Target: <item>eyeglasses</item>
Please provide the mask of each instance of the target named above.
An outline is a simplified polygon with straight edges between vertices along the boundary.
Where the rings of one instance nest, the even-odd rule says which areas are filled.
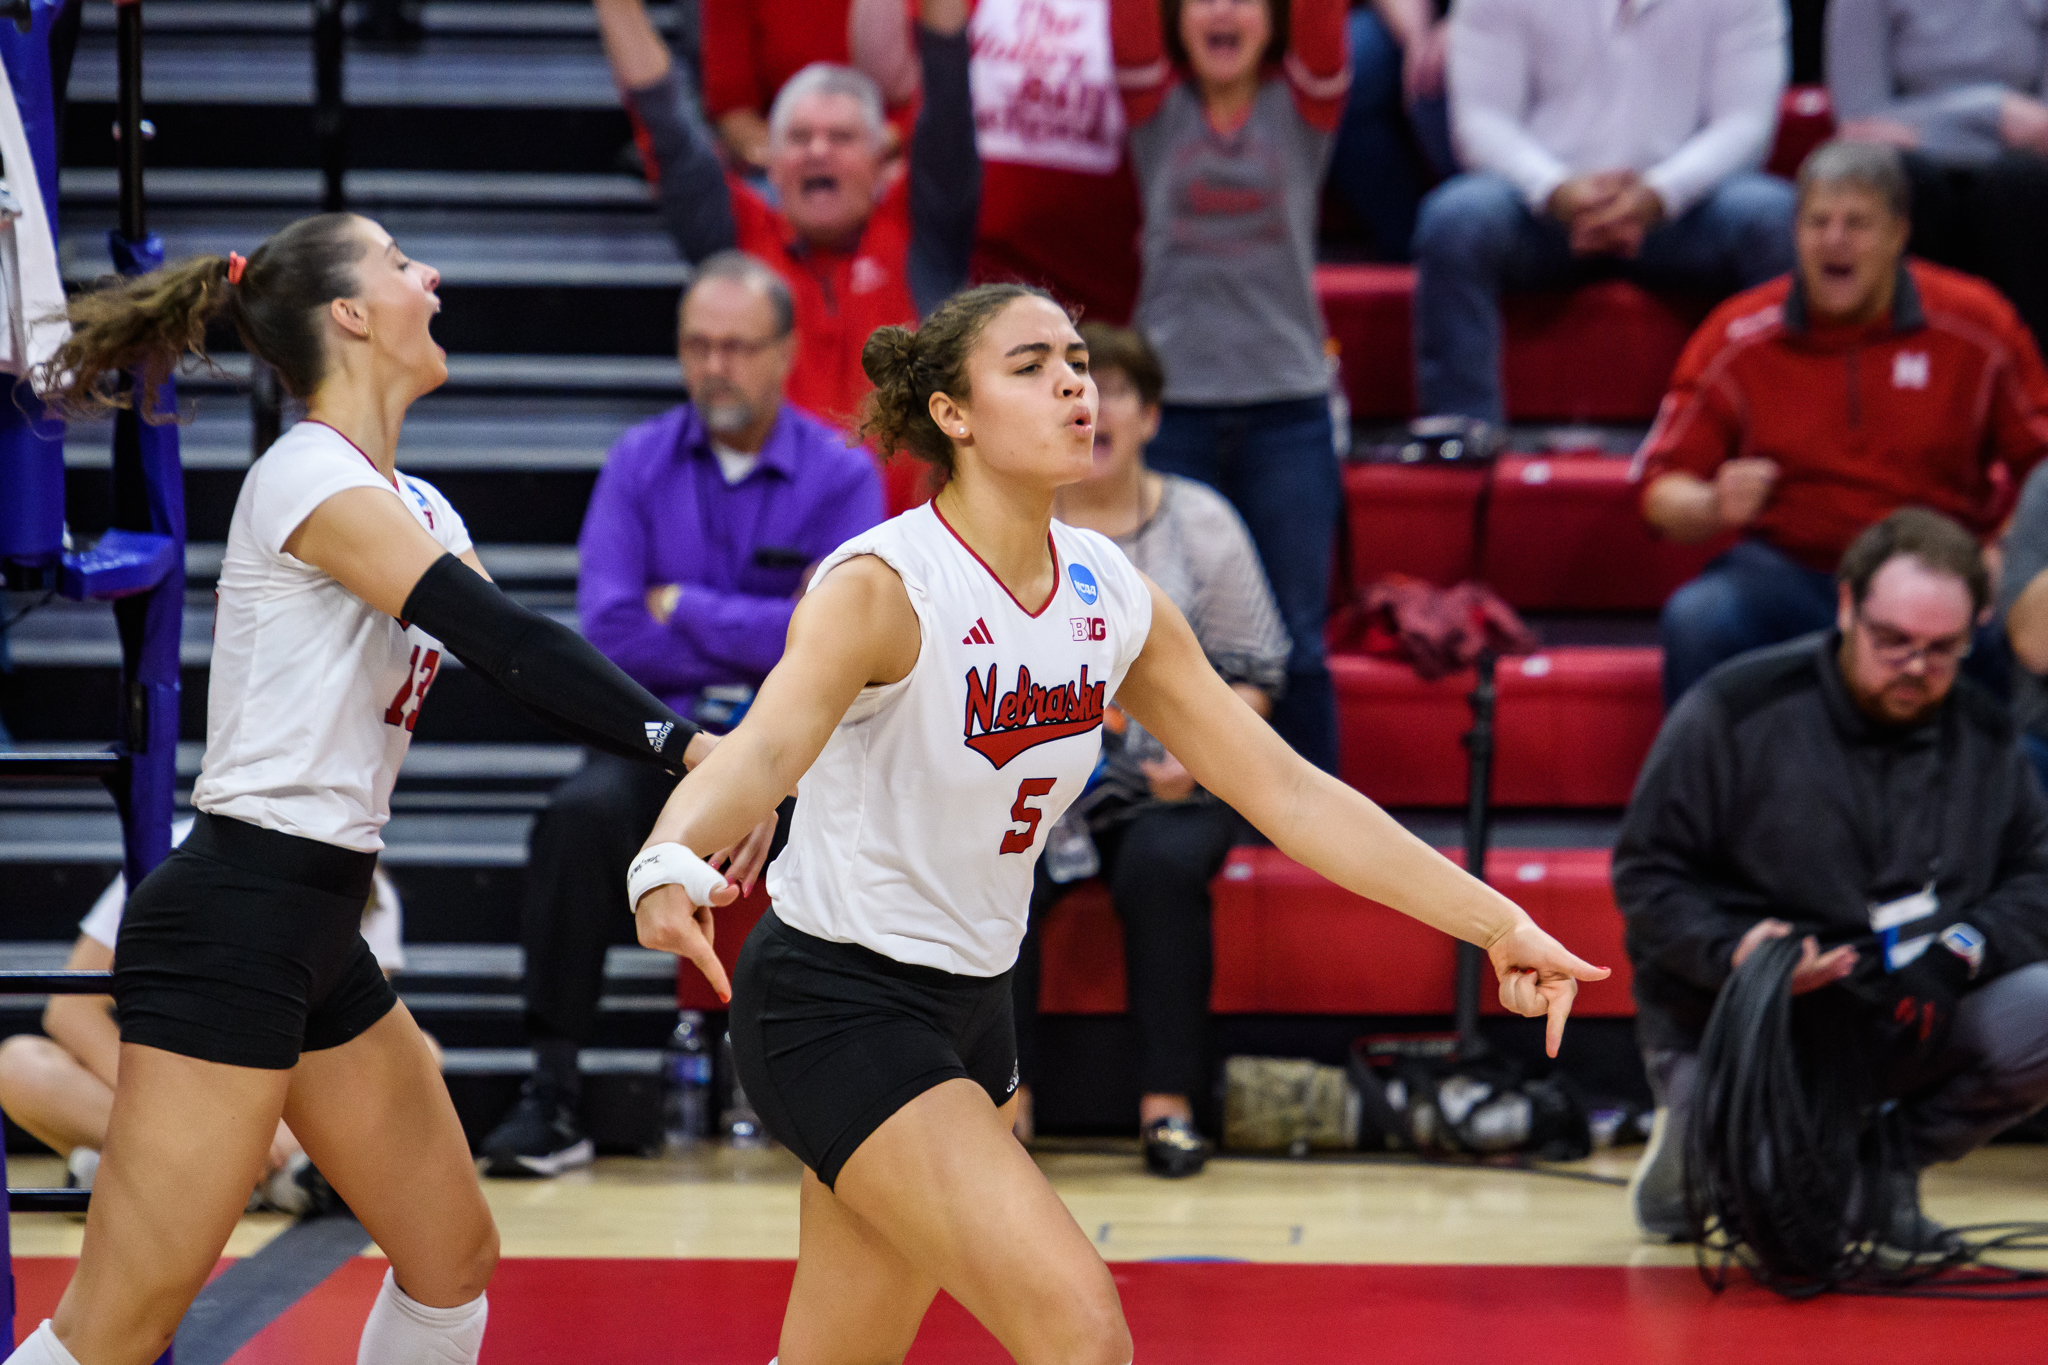
[[[1873,656],[1887,668],[1904,669],[1919,659],[1929,670],[1946,670],[1956,667],[1972,650],[1973,640],[1969,633],[1918,644],[1910,634],[1883,623],[1870,620],[1859,611],[1857,618],[1864,627]]]
[[[787,333],[760,339],[686,337],[682,339],[679,348],[682,359],[689,364],[701,364],[715,358],[728,362],[751,359],[785,340]]]

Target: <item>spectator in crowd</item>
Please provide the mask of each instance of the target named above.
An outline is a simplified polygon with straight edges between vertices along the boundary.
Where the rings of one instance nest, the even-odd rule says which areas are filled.
[[[1205,482],[1230,498],[1257,545],[1292,644],[1286,687],[1273,712],[1273,727],[1305,757],[1327,771],[1336,769],[1335,699],[1322,645],[1331,557],[1342,496],[1331,427],[1322,317],[1313,277],[1321,186],[1350,79],[1341,0],[1197,0],[1167,0],[1163,17],[1157,0],[1112,0],[1113,37],[1145,223],[1136,324],[1157,350],[1168,378],[1160,431],[1147,453],[1156,469]]]
[[[2029,0],[1977,0],[1973,3],[1928,4],[1907,0],[1834,0],[1826,19],[1826,78],[1843,137],[1885,143],[1905,150],[1914,186],[1914,253],[1984,276],[2013,302],[2039,341],[2048,325],[2048,266],[2040,245],[2048,234],[2048,10]]]
[[[2022,744],[2044,785],[2048,788],[2048,464],[2042,464],[2029,475],[2002,542],[2002,564],[1998,579],[1998,607],[1994,618],[2008,638],[2015,665],[2011,677],[2012,705]]]
[[[632,428],[614,444],[596,483],[579,539],[578,607],[583,632],[600,650],[677,712],[719,732],[735,724],[782,650],[791,613],[813,566],[839,544],[882,520],[881,487],[869,456],[788,402],[783,391],[798,348],[791,291],[778,273],[756,258],[729,251],[705,260],[680,309],[678,354],[692,401]],[[548,1176],[590,1162],[594,1149],[580,1128],[578,1053],[595,1039],[607,946],[634,942],[625,873],[676,781],[662,771],[592,751],[580,772],[559,787],[533,829],[521,916],[526,968],[526,1027],[537,1067],[517,1105],[484,1142],[488,1174]]]
[[[1978,614],[1991,600],[1986,566],[1973,532],[1927,509],[1904,508],[1857,537],[1840,563],[1834,629],[1752,654],[1717,669],[1668,716],[1624,817],[1614,862],[1615,895],[1626,918],[1640,1045],[1659,1108],[1651,1142],[1631,1188],[1634,1216],[1647,1236],[1684,1236],[1684,1137],[1702,1037],[1718,991],[1765,939],[1803,935],[1805,960],[1791,979],[1794,995],[1881,980],[1953,1021],[1933,1056],[1909,1060],[1886,1050],[1877,1006],[1862,1018],[1882,1094],[1900,1098],[1912,1168],[1959,1158],[2048,1101],[2048,802],[2015,744],[2007,708],[1957,673]],[[1917,1175],[1886,1192],[1894,1246],[1935,1246],[1941,1233],[1918,1214]],[[1900,944],[1881,963],[1874,930],[1893,924]],[[1940,935],[1910,962],[1913,939]],[[1821,939],[1854,940],[1820,952]]]
[[[1452,13],[1449,56],[1452,127],[1467,172],[1434,190],[1422,206],[1414,242],[1418,273],[1414,318],[1420,404],[1425,414],[1503,422],[1499,299],[1503,290],[1555,289],[1615,275],[1656,287],[1727,293],[1768,280],[1791,266],[1792,189],[1759,171],[1774,133],[1787,62],[1783,0],[1675,0],[1639,5],[1556,4],[1553,0],[1463,0]]]
[[[846,65],[850,62],[849,0],[701,0],[702,102],[726,158],[744,173],[759,175],[771,165],[768,113],[779,90],[800,70],[815,63]]]
[[[1098,780],[1065,814],[1038,865],[1027,933],[1013,977],[1021,1088],[1019,1135],[1030,1137],[1031,1089],[1038,1076],[1039,926],[1049,909],[1089,871],[1086,851],[1091,841],[1123,927],[1129,998],[1138,1041],[1139,1121],[1147,1167],[1164,1176],[1199,1172],[1211,1149],[1195,1129],[1191,1098],[1207,1089],[1206,1029],[1212,964],[1210,883],[1241,827],[1233,811],[1195,784],[1184,767],[1133,720],[1105,735],[1106,763]],[[1143,448],[1160,427],[1164,375],[1149,345],[1135,331],[1085,323],[1080,327],[1100,393],[1093,472],[1088,480],[1059,490],[1053,511],[1058,520],[1110,536],[1183,612],[1215,669],[1251,707],[1266,716],[1285,681],[1290,644],[1248,532],[1228,503],[1206,484],[1146,469]]]
[[[885,129],[882,97],[872,78],[850,67],[813,63],[784,83],[769,110],[768,175],[780,207],[773,207],[723,167],[711,132],[701,123],[689,74],[672,56],[638,0],[596,0],[600,29],[612,70],[654,148],[661,213],[685,260],[695,263],[735,246],[768,261],[786,280],[794,299],[798,348],[788,376],[788,400],[831,422],[848,423],[868,385],[859,363],[860,349],[875,326],[911,323],[964,284],[973,247],[980,178],[968,89],[966,0],[921,0],[918,39],[924,93],[905,181],[884,176]]]
[[[1896,151],[1868,143],[1834,142],[1817,149],[1799,171],[1796,272],[1726,301],[1703,323],[1681,358],[1656,423],[1638,454],[1645,516],[1658,531],[1682,543],[1733,533],[1742,537],[1666,603],[1662,625],[1667,705],[1723,659],[1826,626],[1834,611],[1829,568],[1861,530],[1901,506],[1924,503],[1989,537],[2002,517],[1996,467],[2017,484],[2048,449],[2048,377],[2030,336],[2009,305],[1981,281],[1903,256],[1909,230],[1907,184]]]
[[[985,281],[1013,280],[1042,286],[1090,318],[1121,323],[1131,315],[1139,273],[1137,196],[1125,153],[1123,112],[1112,63],[1108,0],[978,0],[969,25],[973,109],[983,180],[973,277]],[[915,83],[916,61],[903,0],[853,0],[855,61],[887,85],[889,73],[908,72]]]
[[[0,1043],[0,1111],[65,1159],[67,1187],[91,1189],[108,1132],[120,1052],[120,1035],[111,996],[52,995],[43,1015],[44,1035],[18,1034]],[[256,1172],[249,1206],[299,1215],[329,1212],[339,1203],[287,1125],[280,1120],[261,1172]],[[75,971],[110,971],[127,898],[125,878],[118,875],[87,912],[64,969]],[[387,976],[403,969],[402,910],[396,891],[381,869],[362,917],[362,936]],[[172,826],[172,845],[181,845],[193,826],[189,818]]]
[[[1451,141],[1445,76],[1449,29],[1443,0],[1370,0],[1353,8],[1348,25],[1354,76],[1330,169],[1331,186],[1371,233],[1377,258],[1390,261],[1408,261],[1422,194],[1458,169]]]

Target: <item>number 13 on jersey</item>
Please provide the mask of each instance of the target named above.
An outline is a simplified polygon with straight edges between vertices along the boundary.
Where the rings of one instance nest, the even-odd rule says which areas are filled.
[[[439,650],[427,650],[423,661],[421,647],[413,646],[404,682],[384,714],[385,724],[401,727],[409,733],[413,731],[426,695],[436,675],[441,654]]]
[[[1020,782],[1017,795],[1009,812],[1011,820],[1021,825],[1022,829],[1012,829],[1005,832],[1000,843],[999,854],[1025,853],[1031,851],[1044,811],[1027,803],[1031,800],[1048,794],[1055,786],[1055,779],[1043,778],[1029,778]]]

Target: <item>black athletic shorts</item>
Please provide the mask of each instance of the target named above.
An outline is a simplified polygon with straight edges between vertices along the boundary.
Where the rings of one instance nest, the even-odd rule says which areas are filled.
[[[730,1025],[736,1073],[767,1132],[789,1148],[830,1188],[848,1158],[883,1122],[918,1096],[953,1077],[976,1081],[998,1107],[1008,1101],[1018,1085],[1010,974],[984,979],[898,962],[859,945],[826,941],[787,926],[769,910],[749,935],[735,967]]]
[[[377,856],[269,830],[242,821],[198,812],[191,834],[131,893],[123,914],[115,954],[113,989],[122,1040],[212,1062],[272,1070],[290,1069],[302,1053],[339,1046],[362,1033],[388,1013],[398,1000],[360,932]]]

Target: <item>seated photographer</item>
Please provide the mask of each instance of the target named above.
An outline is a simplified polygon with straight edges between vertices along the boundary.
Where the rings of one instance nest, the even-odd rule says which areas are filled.
[[[19,1034],[0,1042],[0,1110],[66,1160],[67,1187],[91,1189],[108,1132],[121,1041],[111,996],[52,995],[43,1014],[44,1035]],[[297,1215],[325,1213],[339,1203],[287,1125],[280,1120],[248,1206]],[[117,876],[87,912],[64,970],[109,971],[127,899],[125,877]],[[381,870],[374,874],[372,898],[363,912],[361,934],[387,977],[404,967],[401,906],[395,889]],[[172,843],[181,845],[193,826],[189,818],[173,826]],[[439,1061],[438,1044],[427,1038]]]
[[[1924,508],[1905,508],[1874,524],[1849,545],[1838,570],[1836,628],[1751,653],[1711,671],[1671,712],[1653,748],[1625,816],[1613,863],[1634,974],[1638,1036],[1658,1110],[1650,1146],[1630,1186],[1633,1214],[1647,1238],[1685,1238],[1685,1125],[1709,1013],[1730,976],[1764,940],[1797,933],[1805,956],[1790,984],[1794,996],[1826,990],[1865,1039],[1879,1098],[1899,1099],[1910,1168],[1877,1194],[1890,1245],[1928,1247],[1943,1235],[1918,1212],[1918,1170],[1965,1155],[2048,1101],[2048,802],[2017,745],[2006,707],[1957,673],[1991,593],[1978,541],[1961,525]],[[1914,1020],[1917,1036],[1901,1036],[1891,1021]]]
[[[1045,915],[1071,887],[1100,868],[1123,926],[1129,1007],[1138,1041],[1139,1120],[1148,1170],[1171,1177],[1199,1172],[1211,1149],[1194,1127],[1191,1097],[1207,1087],[1206,1030],[1212,971],[1210,883],[1240,830],[1236,814],[1196,785],[1184,767],[1139,726],[1116,712],[1123,725],[1105,723],[1104,762],[1096,780],[1054,829],[1038,865],[1027,933],[1012,977],[1020,1076],[1018,1133],[1028,1139],[1032,1127],[1031,1088],[1038,1072],[1039,928]],[[1100,393],[1092,475],[1056,494],[1053,514],[1061,521],[1110,536],[1183,612],[1214,668],[1260,715],[1267,715],[1286,677],[1290,643],[1248,531],[1228,502],[1206,484],[1146,469],[1142,449],[1159,427],[1165,378],[1154,351],[1137,331],[1089,323],[1080,326]]]

